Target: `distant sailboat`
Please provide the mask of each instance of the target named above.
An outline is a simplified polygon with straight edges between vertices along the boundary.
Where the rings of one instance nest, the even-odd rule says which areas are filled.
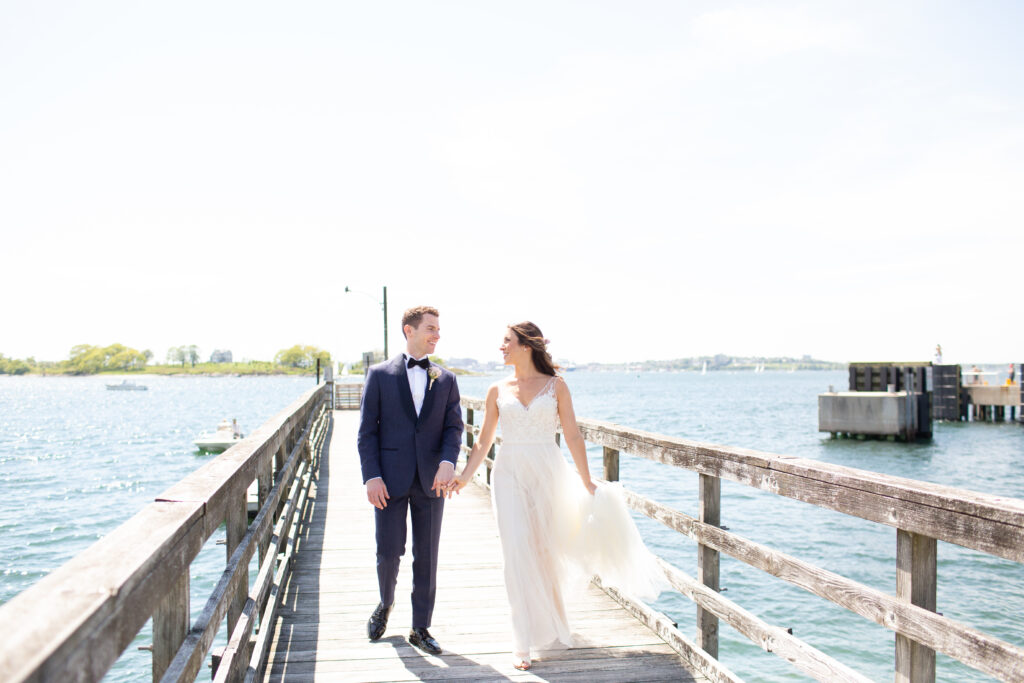
[[[702,375],[705,375],[707,371],[707,361],[704,361],[703,364],[701,372]]]

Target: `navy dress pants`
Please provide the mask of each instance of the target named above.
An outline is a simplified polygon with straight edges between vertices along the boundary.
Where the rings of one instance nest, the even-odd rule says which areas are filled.
[[[383,510],[375,508],[378,583],[381,603],[387,607],[393,604],[400,561],[405,552],[407,533],[407,519],[411,514],[412,526],[413,581],[412,598],[412,628],[429,628],[435,600],[437,559],[444,502],[444,497],[435,496],[432,491],[424,491],[416,475],[407,495],[399,497],[392,496]]]

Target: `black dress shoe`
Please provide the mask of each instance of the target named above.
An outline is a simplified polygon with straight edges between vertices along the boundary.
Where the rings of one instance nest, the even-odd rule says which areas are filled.
[[[410,632],[408,639],[412,645],[431,655],[440,655],[442,650],[439,644],[431,635],[426,628],[413,628]]]
[[[380,602],[367,622],[367,633],[370,641],[376,641],[384,634],[389,616],[393,608],[393,603],[390,607],[386,608]]]

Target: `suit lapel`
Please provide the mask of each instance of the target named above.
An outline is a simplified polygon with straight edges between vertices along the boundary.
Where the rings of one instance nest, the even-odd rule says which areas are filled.
[[[414,421],[417,419],[416,411],[409,384],[404,356],[399,355],[395,362],[395,375],[403,406]]]

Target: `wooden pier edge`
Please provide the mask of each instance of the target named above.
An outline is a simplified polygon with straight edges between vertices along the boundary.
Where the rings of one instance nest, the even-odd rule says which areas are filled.
[[[895,680],[922,683],[934,680],[936,650],[1002,680],[1024,681],[1024,649],[935,613],[937,541],[942,540],[1017,562],[1024,562],[1024,500],[1000,497],[792,457],[678,439],[592,420],[579,420],[585,440],[604,450],[604,478],[617,481],[623,452],[699,473],[699,520],[628,490],[624,492],[631,507],[699,543],[697,578],[661,561],[670,584],[700,609],[696,641],[690,641],[662,614],[606,585],[604,591],[655,632],[703,676],[716,681],[739,680],[716,660],[718,620],[723,620],[756,643],[819,680],[864,681],[865,677],[779,627],[762,621],[719,593],[717,565],[721,551],[894,631]],[[299,527],[332,422],[333,385],[313,387],[247,438],[164,492],[124,524],[0,608],[0,621],[20,625],[0,641],[0,681],[100,680],[151,615],[154,619],[153,676],[168,681],[194,680],[223,618],[229,621],[228,645],[220,655],[215,681],[259,680],[264,670],[270,633],[297,547]],[[728,532],[721,524],[721,478],[892,527],[896,530],[895,595],[887,594]],[[226,568],[195,624],[188,625],[189,567],[201,548],[223,521],[228,523]],[[467,443],[472,443],[484,401],[465,397]],[[260,511],[250,524],[245,518],[245,490],[258,481]],[[253,589],[248,591],[248,561],[258,552],[260,561]],[[477,481],[487,485],[495,450]]]
[[[628,490],[624,491],[632,508],[698,542],[698,580],[669,565],[663,567],[674,587],[697,604],[698,645],[718,646],[711,632],[711,618],[721,618],[767,650],[776,653],[819,680],[865,680],[863,676],[796,639],[784,629],[765,624],[718,594],[714,569],[717,552],[722,552],[895,631],[895,680],[922,683],[935,680],[934,654],[936,650],[1002,680],[1024,681],[1024,649],[935,613],[935,542],[942,540],[1017,562],[1024,562],[1024,500],[1002,497],[799,458],[679,439],[589,419],[577,420],[586,442],[603,448],[606,476],[618,480],[621,452],[699,473],[700,521]],[[896,595],[890,595],[732,534],[720,526],[721,499],[715,485],[721,478],[896,528],[897,534]],[[463,396],[463,405],[474,412],[486,410],[483,400]],[[479,429],[469,420],[465,428],[471,435]]]
[[[267,472],[276,452],[301,450],[314,422],[331,418],[323,409],[332,386],[322,384],[309,390],[241,442],[180,481],[115,530],[0,607],[0,622],[20,625],[0,639],[0,681],[28,681],[101,680],[150,617],[154,616],[154,680],[182,657],[181,644],[207,642],[208,629],[187,628],[189,566],[206,541],[229,516],[236,519],[233,508],[244,510],[246,489],[259,476]],[[214,632],[219,622],[211,617],[238,602],[232,589],[247,588],[245,561],[265,539],[257,538],[256,530],[269,534],[270,524],[255,522],[230,551],[231,562],[204,610]],[[262,499],[264,518],[276,516],[273,493]],[[276,468],[277,487],[290,486],[282,467]],[[197,660],[190,652],[188,659],[190,669]],[[244,607],[235,619],[242,620]]]

